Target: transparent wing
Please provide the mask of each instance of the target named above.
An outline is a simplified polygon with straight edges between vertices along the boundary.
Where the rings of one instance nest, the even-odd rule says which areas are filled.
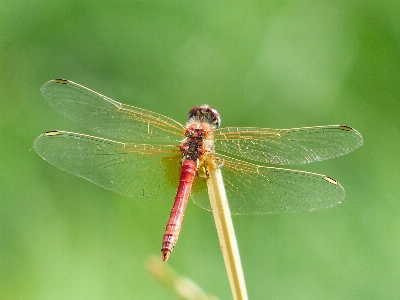
[[[260,215],[292,212],[315,211],[333,206],[341,202],[345,196],[344,190],[340,184],[333,179],[324,175],[314,173],[278,168],[259,166],[220,155],[219,154],[222,164],[222,173],[230,209],[232,214],[241,215]],[[196,194],[200,187],[205,185],[205,181],[198,183],[198,187],[194,188],[193,201],[204,209],[211,210],[210,203],[207,197],[200,193]]]
[[[57,167],[72,174],[82,177],[100,186],[124,195],[141,198],[152,199],[165,199],[173,201],[179,181],[181,155],[177,147],[170,145],[159,145],[122,143],[81,134],[61,131],[52,131],[41,135],[34,141],[34,148],[41,157]]]
[[[123,104],[118,102],[71,81],[60,79],[55,79],[44,84],[41,89],[42,94],[49,104],[62,114],[95,132],[113,138],[124,141],[138,141],[165,143],[181,142],[184,132],[184,126],[168,117],[140,108]]]
[[[229,127],[220,129],[214,134],[216,151],[228,153],[239,157],[262,162],[282,165],[301,164],[324,160],[347,154],[361,146],[363,142],[361,134],[351,127],[340,125],[332,125],[330,126],[306,127],[302,128],[284,129],[254,128],[256,127],[243,128]]]

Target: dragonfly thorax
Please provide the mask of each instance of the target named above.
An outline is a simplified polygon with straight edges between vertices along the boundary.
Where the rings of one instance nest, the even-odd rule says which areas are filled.
[[[198,162],[203,160],[205,154],[209,154],[214,152],[213,143],[212,136],[213,138],[213,132],[212,125],[205,123],[198,123],[196,122],[187,126],[186,125],[185,138],[180,147],[182,154],[183,160],[188,159],[193,160]]]

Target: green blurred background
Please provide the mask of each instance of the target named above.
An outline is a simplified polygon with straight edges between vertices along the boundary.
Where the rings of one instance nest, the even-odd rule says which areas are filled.
[[[41,96],[39,89],[50,78],[67,78],[121,102],[153,110],[184,123],[188,111],[195,105],[206,103],[216,108],[222,116],[222,126],[254,126],[283,128],[335,124],[351,125],[362,133],[365,143],[359,150],[337,159],[294,168],[327,174],[340,181],[346,190],[346,200],[334,208],[312,213],[286,214],[262,217],[235,217],[234,222],[250,299],[398,299],[400,292],[400,120],[400,3],[396,1],[298,2],[276,1],[252,2],[208,2],[6,1],[0,1],[0,27],[1,49],[0,64],[1,134],[0,179],[0,299],[175,299],[147,273],[144,264],[150,254],[160,255],[161,239],[173,200],[145,202],[116,194],[61,171],[41,159],[32,148],[34,139],[43,132],[57,129],[90,133],[55,112]],[[228,300],[231,295],[212,215],[190,202],[179,241],[168,263],[180,273],[191,278],[206,291]]]

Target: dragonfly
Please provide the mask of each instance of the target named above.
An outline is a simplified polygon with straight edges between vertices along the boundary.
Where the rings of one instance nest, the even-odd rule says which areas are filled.
[[[291,212],[314,211],[331,207],[343,201],[345,194],[343,187],[334,179],[325,175],[303,171],[274,167],[267,165],[298,165],[325,160],[347,154],[361,146],[364,140],[358,131],[346,125],[336,125],[283,129],[248,127],[230,127],[220,128],[221,118],[216,110],[207,105],[198,106],[190,110],[186,124],[182,124],[164,115],[141,108],[120,103],[74,82],[63,79],[53,79],[42,85],[41,93],[51,106],[60,113],[102,137],[64,131],[49,131],[39,136],[34,143],[34,149],[45,160],[64,171],[86,179],[102,187],[120,194],[141,199],[171,200],[175,199],[162,241],[162,260],[167,260],[176,244],[183,219],[188,198],[204,209],[211,210],[207,189],[207,181],[210,174],[217,169],[221,169],[231,212],[235,215],[262,215]]]

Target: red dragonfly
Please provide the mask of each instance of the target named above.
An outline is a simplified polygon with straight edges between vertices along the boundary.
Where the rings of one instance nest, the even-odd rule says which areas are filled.
[[[340,203],[345,197],[344,189],[337,181],[325,175],[308,172],[258,165],[243,161],[248,160],[264,163],[283,165],[296,165],[329,159],[349,153],[362,145],[363,139],[359,132],[349,126],[337,125],[284,129],[245,127],[233,127],[219,128],[221,121],[217,110],[205,105],[190,110],[186,125],[160,114],[136,107],[120,103],[71,81],[57,78],[44,84],[41,91],[45,99],[59,112],[89,129],[110,139],[63,131],[49,131],[39,136],[34,143],[34,148],[41,157],[57,167],[70,173],[84,178],[102,187],[131,197],[149,199],[171,199],[175,196],[175,200],[162,242],[162,260],[167,260],[176,243],[189,196],[200,207],[211,211],[206,184],[208,175],[216,168],[221,168],[232,214],[257,215],[290,212],[312,211],[327,208]]]

